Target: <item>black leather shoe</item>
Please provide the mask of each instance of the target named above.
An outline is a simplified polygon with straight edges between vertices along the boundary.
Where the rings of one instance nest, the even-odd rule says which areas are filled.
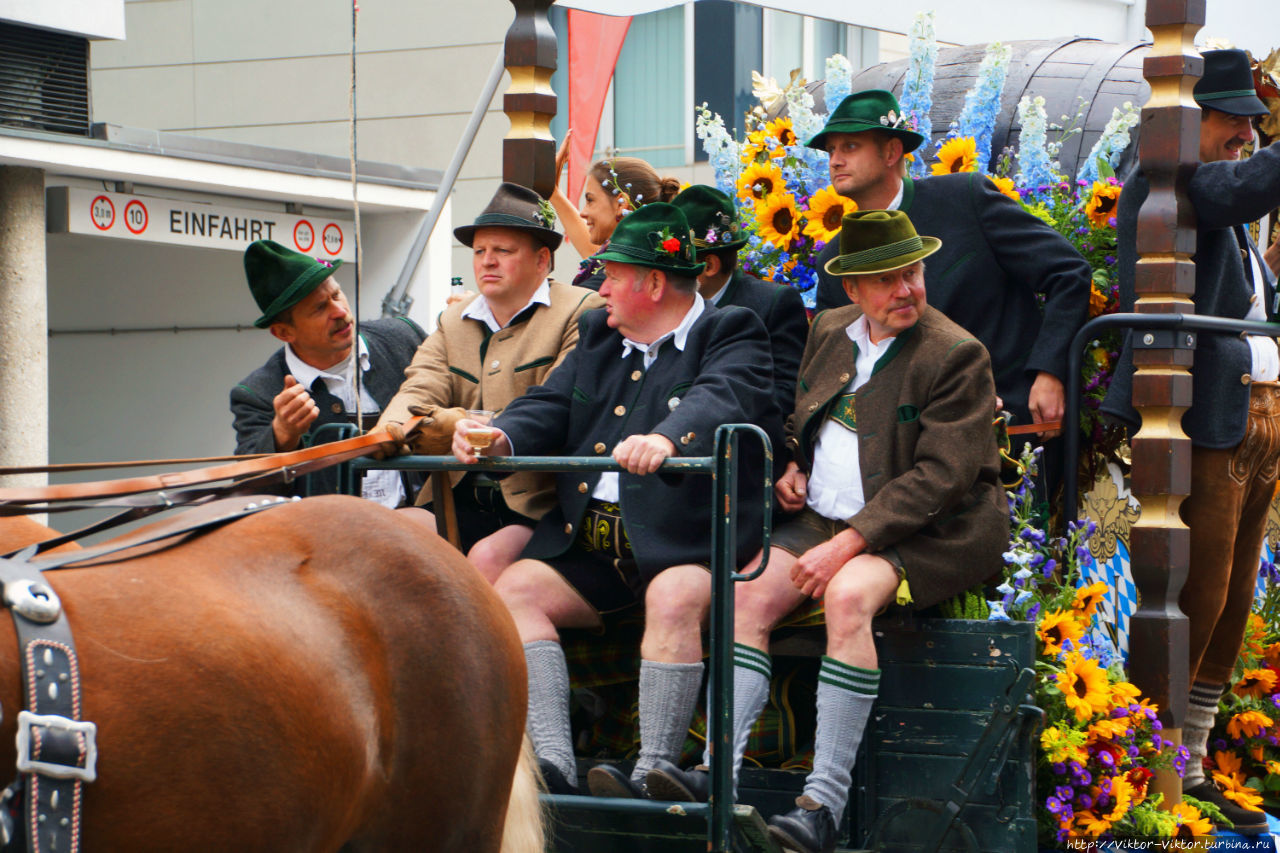
[[[1213,781],[1207,779],[1192,788],[1184,790],[1184,795],[1215,805],[1233,825],[1230,829],[1242,835],[1257,835],[1269,831],[1265,812],[1249,810],[1229,800]]]
[[[806,796],[802,795],[796,799],[797,807],[788,813],[771,817],[768,821],[770,835],[783,849],[799,853],[833,853],[836,845],[836,826],[831,809]]]
[[[591,768],[587,777],[588,787],[592,795],[598,797],[647,799],[648,795],[643,785],[633,782],[630,777],[612,765],[602,764]]]
[[[708,801],[710,785],[709,768],[701,765],[683,771],[672,763],[660,758],[646,776],[646,787],[650,798],[655,800],[704,803]]]
[[[548,792],[552,794],[560,794],[575,795],[579,793],[576,784],[571,783],[557,766],[546,758],[537,758],[538,768]]]

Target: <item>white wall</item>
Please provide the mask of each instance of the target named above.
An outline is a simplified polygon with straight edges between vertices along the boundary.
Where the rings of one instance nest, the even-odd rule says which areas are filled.
[[[7,20],[15,23],[59,31],[91,38],[123,39],[125,35],[125,0],[0,0],[0,20]]]

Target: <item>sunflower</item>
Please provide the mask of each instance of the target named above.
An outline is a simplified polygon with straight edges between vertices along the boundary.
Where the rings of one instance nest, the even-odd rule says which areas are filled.
[[[1105,741],[1113,741],[1123,738],[1133,725],[1127,716],[1118,718],[1106,718],[1100,719],[1090,724],[1088,731],[1090,742],[1094,743],[1100,740]]]
[[[1139,689],[1131,683],[1126,681],[1119,681],[1111,686],[1111,701],[1112,707],[1127,707],[1138,699],[1141,694]]]
[[[1106,582],[1099,581],[1077,590],[1075,599],[1072,604],[1073,609],[1081,611],[1083,616],[1092,617],[1097,611],[1109,588]]]
[[[976,160],[976,143],[973,137],[966,136],[949,139],[942,146],[937,155],[939,162],[932,165],[932,174],[941,175],[959,172],[970,172],[977,171]]]
[[[1280,668],[1280,642],[1267,645],[1264,649],[1263,654],[1264,662],[1269,666]],[[1280,492],[1280,483],[1277,488]]]
[[[1242,697],[1261,698],[1270,694],[1275,690],[1277,682],[1277,672],[1271,669],[1263,668],[1259,669],[1245,669],[1240,679],[1232,688],[1237,695]]]
[[[787,153],[783,149],[787,146],[797,145],[798,140],[794,131],[791,119],[786,117],[780,117],[766,125],[764,132],[766,139],[778,147],[772,153],[772,157],[783,157]]]
[[[1111,823],[1103,818],[1096,815],[1091,809],[1076,813],[1072,830],[1068,831],[1070,836],[1098,837],[1107,832],[1111,829]]]
[[[775,192],[784,189],[785,181],[780,170],[771,163],[755,163],[744,170],[738,181],[738,197],[745,201],[752,201],[758,205]]]
[[[789,192],[777,192],[757,206],[756,217],[757,227],[760,238],[785,251],[790,249],[792,241],[800,235],[800,214],[794,198]]]
[[[833,186],[828,186],[811,195],[807,215],[807,223],[803,233],[815,241],[829,242],[837,237],[840,232],[843,216],[857,209],[856,202],[837,193]]]
[[[1042,656],[1055,657],[1062,652],[1064,642],[1069,640],[1073,643],[1083,636],[1084,628],[1076,614],[1070,611],[1050,611],[1041,619],[1037,627],[1037,634],[1043,645]]]
[[[1089,299],[1089,316],[1092,318],[1099,316],[1105,312],[1108,302],[1108,295],[1093,285],[1090,290]]]
[[[1257,794],[1256,790],[1238,781],[1234,778],[1214,771],[1213,779],[1219,786],[1224,796],[1243,808],[1252,811],[1262,811],[1259,807],[1263,800],[1261,796]]]
[[[1261,736],[1267,728],[1273,725],[1273,720],[1263,712],[1248,710],[1234,715],[1228,723],[1227,728],[1228,735],[1233,738],[1241,738]]]
[[[1021,198],[1012,179],[1001,176],[991,176],[990,179],[1001,193],[1016,201],[1020,201]]]
[[[1113,805],[1111,810],[1101,817],[1108,821],[1115,822],[1121,820],[1128,811],[1133,802],[1133,787],[1125,777],[1119,776],[1112,778],[1112,784],[1111,795],[1113,799]]]
[[[1095,228],[1104,229],[1113,226],[1112,221],[1116,214],[1116,208],[1122,187],[1101,182],[1094,182],[1091,195],[1085,210],[1088,219]]]
[[[1178,803],[1170,808],[1170,812],[1176,819],[1176,829],[1172,837],[1182,839],[1190,839],[1207,837],[1212,835],[1214,831],[1211,821],[1203,817],[1198,809],[1187,803]]]
[[[1244,776],[1242,768],[1243,764],[1242,758],[1236,752],[1215,750],[1212,757],[1213,763],[1217,771],[1238,781],[1244,782]]]
[[[752,164],[764,153],[769,149],[769,142],[763,129],[749,133],[740,150],[740,159],[743,164]]]
[[[1063,695],[1068,708],[1074,711],[1078,721],[1082,722],[1104,710],[1109,697],[1108,682],[1106,672],[1100,668],[1095,660],[1085,658],[1077,652],[1072,652],[1067,655],[1064,672],[1056,676],[1056,684]]]

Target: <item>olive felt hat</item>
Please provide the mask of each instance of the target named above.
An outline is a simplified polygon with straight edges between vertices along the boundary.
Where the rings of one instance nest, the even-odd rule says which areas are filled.
[[[1233,115],[1252,116],[1268,115],[1270,111],[1257,95],[1248,56],[1243,50],[1235,49],[1208,50],[1202,54],[1204,61],[1203,75],[1195,84],[1193,92],[1194,99],[1203,108],[1210,108]]]
[[[319,260],[295,251],[271,240],[257,240],[248,246],[244,255],[244,267],[250,290],[263,315],[253,322],[257,328],[267,328],[279,314],[300,302],[336,271],[343,264],[341,260]]]
[[[514,183],[505,182],[500,185],[487,206],[471,225],[454,228],[454,235],[464,246],[471,247],[476,229],[484,227],[496,227],[509,228],[530,234],[554,253],[561,244],[562,235],[554,229],[555,215],[549,204],[536,192],[528,188]]]
[[[697,262],[692,237],[686,217],[676,205],[662,202],[652,202],[627,215],[617,224],[606,248],[595,256],[598,260],[618,262],[655,269],[681,276],[695,277],[703,271],[705,264]]]
[[[909,217],[903,211],[867,210],[848,213],[843,217],[839,240],[839,255],[828,262],[824,268],[829,275],[840,276],[886,272],[908,266],[938,251],[942,244],[938,238],[918,235]]]
[[[856,133],[874,129],[885,131],[901,139],[904,153],[913,151],[926,141],[922,135],[908,128],[900,106],[895,96],[889,91],[874,89],[853,93],[846,97],[829,116],[823,130],[804,144],[808,147],[824,151],[827,134],[835,132],[842,133]]]
[[[700,256],[707,251],[725,249],[740,249],[749,240],[739,226],[736,207],[727,195],[712,187],[704,185],[692,185],[681,192],[670,202],[684,213],[693,235],[692,239],[696,255]]]

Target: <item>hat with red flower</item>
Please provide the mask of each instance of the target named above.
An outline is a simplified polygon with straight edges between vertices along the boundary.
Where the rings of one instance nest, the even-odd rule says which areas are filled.
[[[670,203],[654,202],[645,205],[624,217],[615,228],[606,248],[594,257],[599,260],[623,263],[660,270],[679,276],[695,277],[703,271],[705,265],[696,261],[694,244],[687,219],[680,209]]]

